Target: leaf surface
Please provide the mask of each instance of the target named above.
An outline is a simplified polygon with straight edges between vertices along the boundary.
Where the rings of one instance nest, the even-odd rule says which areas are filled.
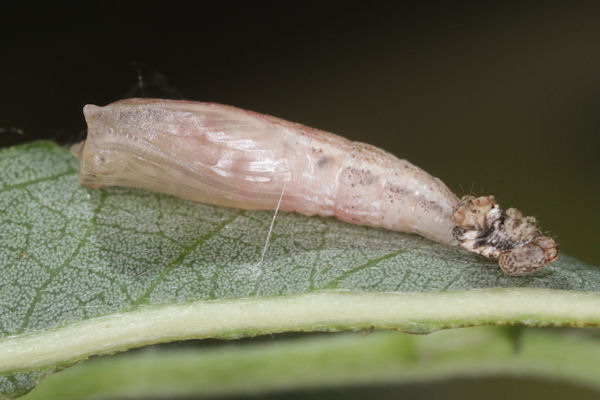
[[[260,260],[273,214],[216,207],[134,189],[114,188],[95,190],[82,187],[76,179],[77,163],[67,150],[47,141],[0,150],[0,393],[13,396],[31,389],[44,375],[91,356],[154,343],[191,338],[214,337],[230,338],[286,331],[388,329],[424,333],[444,328],[484,324],[519,324],[533,326],[597,326],[600,322],[600,270],[564,255],[537,274],[519,278],[505,276],[493,261],[412,235],[345,224],[336,220],[280,212],[277,217],[265,257]]]

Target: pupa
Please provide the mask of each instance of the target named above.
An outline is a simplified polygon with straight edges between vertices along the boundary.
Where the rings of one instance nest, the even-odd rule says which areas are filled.
[[[141,188],[203,203],[252,210],[270,210],[278,207],[284,211],[293,211],[310,216],[334,217],[346,222],[417,234],[439,242],[497,259],[500,267],[506,274],[516,276],[535,272],[558,257],[557,241],[541,233],[535,217],[525,217],[516,209],[503,210],[493,196],[474,197],[469,195],[459,198],[442,181],[409,162],[371,145],[352,141],[337,135],[271,116],[213,103],[141,98],[118,100],[106,106],[85,105],[84,114],[88,127],[87,140],[73,146],[72,151],[79,160],[79,181],[87,187],[120,186]]]

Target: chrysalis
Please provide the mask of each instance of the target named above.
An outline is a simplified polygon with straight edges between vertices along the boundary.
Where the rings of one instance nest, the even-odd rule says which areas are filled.
[[[497,259],[504,272],[510,275],[521,275],[536,271],[557,257],[557,246],[554,240],[541,233],[533,216],[524,218],[515,208],[503,212],[492,196],[476,198],[465,196],[460,200],[444,183],[409,162],[368,144],[353,142],[333,134],[273,117],[219,104],[155,99],[126,99],[101,107],[86,104],[84,112],[88,127],[88,139],[72,147],[80,163],[79,181],[88,187],[117,186],[136,187],[169,194],[194,201],[244,209],[275,209],[281,197],[280,209],[308,215],[332,216],[347,222],[405,232],[412,232],[448,245],[458,245],[470,251]]]

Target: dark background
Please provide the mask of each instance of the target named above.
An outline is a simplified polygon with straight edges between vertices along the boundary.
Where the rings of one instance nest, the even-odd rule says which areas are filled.
[[[599,266],[600,176],[600,9],[599,3],[547,2],[526,5],[501,3],[435,3],[419,4],[387,3],[247,2],[179,3],[175,2],[128,4],[104,2],[96,5],[56,6],[3,10],[0,31],[0,147],[46,137],[67,144],[83,138],[86,129],[80,108],[87,102],[102,105],[124,97],[144,95],[219,102],[266,113],[374,144],[410,161],[442,179],[456,193],[494,194],[505,207],[514,206],[539,218],[543,228],[557,237],[562,251]]]

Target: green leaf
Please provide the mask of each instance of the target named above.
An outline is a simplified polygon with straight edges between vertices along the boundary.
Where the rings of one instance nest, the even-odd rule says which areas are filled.
[[[365,336],[354,333],[269,340],[241,344],[234,342],[210,348],[187,347],[171,349],[151,347],[142,351],[123,353],[117,356],[96,358],[47,379],[28,396],[28,400],[43,399],[78,400],[86,398],[125,398],[134,395],[138,398],[183,398],[203,396],[231,396],[339,386],[376,385],[422,382],[461,377],[477,378],[495,376],[533,377],[553,381],[565,381],[600,390],[600,339],[578,329],[567,332],[519,328],[478,327],[466,329],[440,331],[429,335],[411,335],[394,332],[378,332]]]
[[[293,213],[279,213],[263,262],[261,258],[273,212],[251,212],[204,205],[138,190],[118,188],[94,190],[81,187],[76,180],[77,163],[67,150],[46,141],[0,150],[0,394],[15,396],[32,388],[43,376],[96,354],[108,353],[157,342],[204,337],[231,338],[284,331],[391,329],[423,333],[445,328],[485,324],[519,324],[531,326],[596,326],[600,323],[600,270],[564,255],[540,272],[528,277],[506,277],[492,261],[415,236],[351,225],[331,219],[301,216]]]

